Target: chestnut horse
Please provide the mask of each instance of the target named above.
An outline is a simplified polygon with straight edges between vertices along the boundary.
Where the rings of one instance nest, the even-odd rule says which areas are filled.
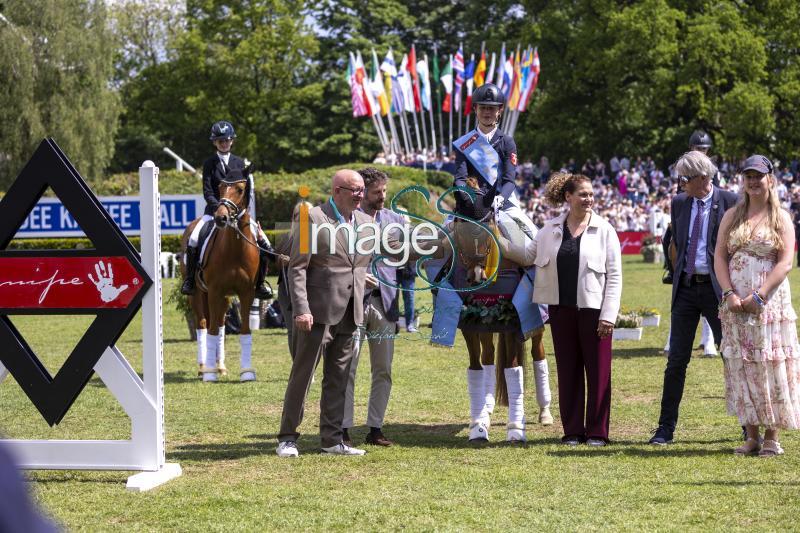
[[[259,264],[259,251],[254,239],[247,207],[250,192],[247,178],[249,170],[231,169],[219,185],[220,203],[214,214],[214,229],[201,253],[201,263],[196,275],[196,292],[189,297],[198,330],[198,361],[203,381],[217,381],[219,375],[227,374],[224,357],[224,321],[230,295],[238,296],[243,316],[239,339],[241,350],[240,381],[254,381],[256,376],[251,364],[252,338],[250,327],[246,315],[254,299],[254,287]],[[186,249],[189,237],[199,218],[187,228],[182,237],[182,251]],[[186,268],[182,266],[182,276],[186,276]]]
[[[507,426],[507,440],[511,442],[524,442],[526,438],[524,413],[522,403],[523,382],[522,378],[526,355],[524,341],[518,331],[499,332],[497,350],[494,344],[494,332],[472,331],[462,328],[462,333],[468,349],[470,365],[467,373],[471,416],[469,439],[474,442],[488,440],[488,433],[495,402],[509,407],[509,418]],[[488,233],[473,223],[456,218],[452,233],[459,251],[455,256],[459,264],[466,272],[466,283],[475,286],[488,280],[487,268],[496,268],[498,280],[502,279],[505,284],[516,277],[516,282],[511,281],[514,290],[521,277],[522,268],[505,256],[497,265],[487,265],[495,242]],[[533,366],[536,379],[537,401],[540,409],[538,421],[544,425],[551,425],[553,421],[549,408],[550,395],[547,365],[542,339],[544,331],[543,327],[531,334]],[[479,221],[496,231],[497,225],[493,211],[481,214]],[[472,177],[466,181],[473,189],[478,190],[477,182]]]

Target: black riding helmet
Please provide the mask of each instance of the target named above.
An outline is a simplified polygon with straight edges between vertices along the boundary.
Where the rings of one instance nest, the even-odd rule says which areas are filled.
[[[473,107],[477,105],[498,106],[504,106],[506,102],[505,97],[499,87],[491,83],[487,83],[479,87],[472,95],[472,103]]]
[[[231,123],[223,120],[224,121],[219,121],[214,124],[211,129],[210,140],[214,141],[222,139],[235,139],[236,135],[233,127]]]
[[[702,130],[695,130],[690,137],[689,142],[689,147],[699,147],[705,149],[711,148],[713,143],[709,134]]]

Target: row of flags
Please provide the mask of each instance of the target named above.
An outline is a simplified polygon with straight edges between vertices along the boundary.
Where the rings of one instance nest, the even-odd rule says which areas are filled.
[[[466,116],[472,113],[471,99],[473,91],[485,83],[495,83],[505,93],[508,111],[523,112],[527,109],[538,82],[540,66],[537,48],[529,47],[523,51],[518,48],[507,55],[504,43],[500,54],[491,53],[487,69],[487,53],[483,50],[476,64],[474,54],[467,63],[461,45],[454,55],[448,56],[441,71],[437,55],[433,55],[431,69],[426,55],[418,59],[414,45],[404,54],[398,68],[391,48],[380,64],[375,49],[371,51],[371,67],[368,75],[360,52],[350,53],[347,77],[350,85],[354,118],[379,114],[384,117],[391,112],[419,112],[433,108],[432,92],[441,95],[438,89],[441,82],[444,93],[440,109],[446,113],[451,111],[462,112]]]

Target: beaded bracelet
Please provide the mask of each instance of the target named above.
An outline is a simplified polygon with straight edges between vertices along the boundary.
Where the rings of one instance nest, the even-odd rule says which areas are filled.
[[[727,288],[722,294],[722,300],[726,299],[729,296],[735,292],[734,289],[730,288]]]

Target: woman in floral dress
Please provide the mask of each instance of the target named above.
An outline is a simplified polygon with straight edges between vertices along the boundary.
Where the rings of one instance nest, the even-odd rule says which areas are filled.
[[[720,226],[715,255],[715,271],[723,291],[720,313],[722,328],[721,352],[725,360],[726,401],[729,413],[737,416],[741,424],[746,427],[747,437],[743,445],[735,449],[736,454],[745,455],[756,454],[766,457],[780,455],[783,451],[778,440],[779,429],[800,429],[800,348],[795,327],[796,315],[791,304],[790,287],[787,276],[792,267],[795,238],[793,224],[789,213],[780,207],[772,164],[765,156],[753,155],[745,161],[743,194],[736,206],[726,212]],[[761,425],[766,427],[762,446],[759,433]]]

